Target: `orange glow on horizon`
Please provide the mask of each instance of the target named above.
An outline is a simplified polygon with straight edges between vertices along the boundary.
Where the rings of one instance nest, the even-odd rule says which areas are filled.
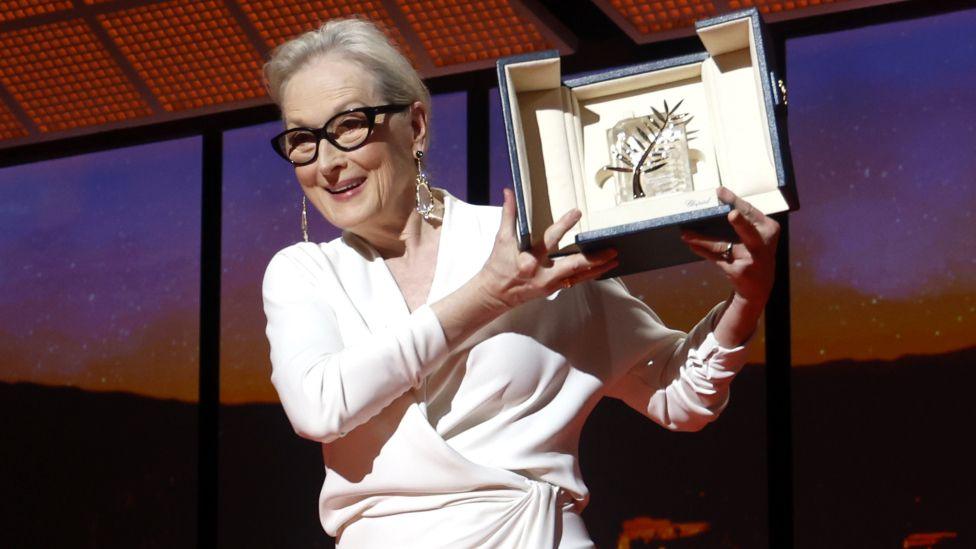
[[[630,549],[632,541],[638,540],[645,543],[653,541],[671,541],[683,538],[695,537],[712,529],[709,522],[697,522],[675,523],[668,519],[645,517],[638,517],[633,519],[625,520],[622,525],[622,530],[618,538],[617,549]]]

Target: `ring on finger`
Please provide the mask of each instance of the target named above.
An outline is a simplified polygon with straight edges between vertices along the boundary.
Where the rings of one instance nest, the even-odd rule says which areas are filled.
[[[721,254],[721,256],[725,262],[730,263],[733,261],[733,253],[732,255],[733,247],[733,243],[729,242],[724,250]]]

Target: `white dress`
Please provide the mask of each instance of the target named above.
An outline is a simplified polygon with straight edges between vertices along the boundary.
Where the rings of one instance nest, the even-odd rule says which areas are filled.
[[[327,244],[299,243],[277,252],[266,269],[263,292],[274,384],[292,426],[300,436],[321,442],[326,473],[318,504],[324,531],[338,538],[338,547],[496,548],[593,548],[579,514],[589,498],[576,458],[580,431],[589,413],[604,395],[619,397],[657,423],[674,430],[697,430],[715,418],[728,403],[730,381],[745,361],[745,347],[721,348],[711,331],[724,303],[718,305],[688,334],[666,328],[647,306],[629,294],[618,279],[584,283],[509,311],[454,348],[448,346],[437,318],[427,304],[411,313],[384,262],[363,240],[348,234]],[[501,208],[469,205],[447,195],[437,261],[428,303],[436,302],[468,281],[487,261],[501,218]]]

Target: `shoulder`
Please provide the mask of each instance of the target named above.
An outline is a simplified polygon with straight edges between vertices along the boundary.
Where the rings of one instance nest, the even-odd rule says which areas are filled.
[[[334,265],[340,261],[340,256],[346,253],[347,246],[340,237],[332,241],[324,243],[300,242],[288,246],[277,251],[270,259],[265,270],[263,284],[265,290],[272,286],[291,285],[298,284],[307,285],[314,284],[321,279],[323,274],[335,272]]]
[[[496,223],[501,220],[502,208],[499,206],[483,205],[477,205],[465,202],[455,198],[453,200],[454,206],[458,212],[470,218],[473,218],[480,222]]]
[[[465,202],[452,196],[448,195],[447,200],[452,208],[451,225],[450,230],[467,233],[473,238],[481,238],[493,240],[498,231],[502,215],[502,208],[497,206],[477,205]]]

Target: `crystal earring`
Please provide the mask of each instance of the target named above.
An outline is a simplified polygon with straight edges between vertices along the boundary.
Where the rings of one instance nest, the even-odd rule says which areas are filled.
[[[304,241],[307,242],[309,241],[308,232],[307,215],[306,204],[306,197],[303,193],[302,199],[301,222],[301,227]]]
[[[435,206],[433,195],[430,188],[427,174],[424,168],[422,160],[424,155],[423,151],[416,151],[415,156],[415,161],[417,166],[416,187],[416,210],[426,221],[430,221]]]

